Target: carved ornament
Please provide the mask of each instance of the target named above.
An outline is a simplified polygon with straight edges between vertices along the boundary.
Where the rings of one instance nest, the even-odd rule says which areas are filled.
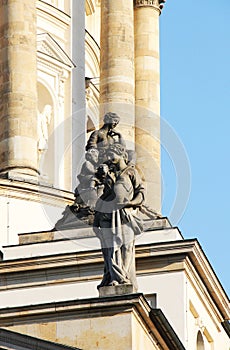
[[[163,4],[167,1],[165,0],[134,0],[134,7],[138,8],[139,7],[154,7],[154,8],[159,10],[161,13],[161,9],[162,11],[164,5]]]

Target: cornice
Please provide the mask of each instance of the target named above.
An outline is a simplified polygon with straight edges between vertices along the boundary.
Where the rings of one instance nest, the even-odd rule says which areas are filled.
[[[213,302],[212,296],[208,290],[207,289],[203,281],[200,277],[191,261],[189,257],[187,257],[185,261],[185,271],[187,278],[189,282],[192,286],[194,290],[195,290],[198,297],[203,306],[206,310],[216,327],[219,333],[220,330],[219,325],[222,321],[222,317],[218,307]],[[225,300],[223,304],[228,310],[228,305]]]
[[[27,181],[16,176],[12,176],[7,179],[0,178],[0,195],[8,198],[12,198],[26,200],[30,200],[38,202],[54,204],[58,205],[61,203],[71,203],[74,197],[73,193],[55,188],[43,182],[38,179],[28,179]]]
[[[53,61],[57,65],[68,70],[70,70],[75,67],[75,65],[68,55],[52,36],[51,34],[47,33],[41,33],[37,34],[37,50],[38,54],[46,60],[51,62]]]
[[[151,7],[159,11],[160,14],[162,10],[164,5],[163,4],[167,1],[165,0],[134,0],[134,7],[136,8],[147,7]]]
[[[99,318],[121,313],[131,313],[137,318],[152,340],[153,344],[162,349],[181,350],[186,350],[165,316],[161,309],[151,309],[147,301],[142,293],[136,293],[136,294],[109,296],[97,298],[83,299],[78,299],[61,302],[55,302],[37,305],[30,305],[26,307],[20,307],[0,309],[0,323],[1,327],[12,325],[12,318],[14,321],[14,325],[19,325],[25,322],[30,322],[49,319],[49,321],[56,320],[58,319],[59,321],[74,318],[74,319],[99,317]]]
[[[192,239],[180,241],[168,242],[153,244],[147,248],[143,246],[139,252],[144,257],[143,253],[148,251],[148,255],[155,256],[153,257],[164,256],[167,260],[171,256],[184,254],[185,257],[189,257],[191,264],[201,280],[205,287],[207,288],[208,292],[212,299],[218,307],[224,319],[229,319],[230,317],[229,299],[225,292],[212,267],[210,263],[202,249],[197,239]],[[138,257],[138,248],[135,255]],[[185,265],[185,269],[187,268]]]
[[[95,315],[99,312],[105,314],[103,315],[109,314],[116,309],[122,310],[127,309],[131,309],[138,304],[141,308],[144,303],[144,307],[150,309],[142,294],[138,293],[139,294],[134,294],[116,297],[107,297],[84,299],[77,299],[60,302],[45,303],[38,305],[31,305],[20,307],[22,306],[17,307],[0,309],[0,325],[2,326],[7,323],[13,318],[19,325],[22,319],[32,320],[35,316],[36,320],[47,318],[52,319],[56,319],[58,314],[59,319],[68,315],[69,313],[74,314],[78,313],[78,316],[84,315],[86,310],[89,309],[91,315]],[[117,299],[115,304],[114,299]]]
[[[192,262],[192,266],[199,275],[203,284],[205,285],[210,295],[215,302],[218,306],[220,310],[224,311],[224,317],[229,320],[230,316],[229,299],[225,292],[210,263],[197,240],[193,248],[189,255]]]
[[[207,292],[217,306],[219,311],[224,319],[228,319],[230,314],[229,307],[229,300],[223,288],[215,274],[208,260],[196,239],[189,240],[144,244],[136,246],[137,276],[140,276],[146,273],[141,267],[146,266],[147,274],[155,273],[157,268],[160,274],[159,267],[155,267],[154,262],[165,259],[172,266],[166,271],[162,271],[170,273],[177,270],[189,270],[189,273],[200,279],[200,283],[205,286]],[[102,261],[101,250],[89,250],[84,252],[77,252],[32,258],[3,261],[0,264],[1,275],[14,273],[29,274],[45,268],[47,274],[49,269],[53,270],[70,267],[87,265],[87,269],[92,270],[92,276],[88,275],[88,279],[95,279],[98,274],[97,270],[101,267]],[[186,259],[192,263],[186,263]]]

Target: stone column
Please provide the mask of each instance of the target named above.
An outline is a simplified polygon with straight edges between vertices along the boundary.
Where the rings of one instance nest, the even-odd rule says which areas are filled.
[[[134,126],[135,122],[134,111],[134,41],[133,18],[133,0],[101,0],[101,40],[100,71],[100,112],[101,118],[107,111],[115,112],[121,117],[121,121],[118,127],[127,141],[127,147],[134,149]]]
[[[160,159],[160,79],[159,56],[159,16],[162,6],[158,0],[134,0],[134,21],[135,43],[135,114],[136,118],[135,123],[136,128],[135,135],[137,158],[137,166],[145,179],[147,203],[150,207],[159,213],[161,210],[161,182]]]
[[[0,33],[0,104],[0,174],[11,170],[32,175],[37,175],[37,89],[36,84],[37,80],[36,73],[36,0],[9,0],[0,2],[0,16],[1,20]]]
[[[82,164],[84,161],[85,155],[86,133],[86,117],[85,94],[85,0],[72,0],[72,58],[76,66],[72,71],[72,189],[76,188],[77,176],[80,172]]]

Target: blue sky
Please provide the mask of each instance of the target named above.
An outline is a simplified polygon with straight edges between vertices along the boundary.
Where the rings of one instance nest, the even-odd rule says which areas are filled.
[[[230,294],[229,260],[230,240],[230,225],[228,221],[230,217],[230,135],[230,42],[230,1],[205,0],[198,2],[190,0],[182,1],[172,0],[167,1],[160,19],[161,39],[161,105],[162,127],[162,159],[163,197],[163,214],[169,216],[173,224],[179,226],[184,238],[192,238],[197,237],[202,247],[227,293]],[[171,149],[166,152],[164,145],[168,132],[168,127],[172,130],[175,140],[180,141],[186,152],[182,154],[181,162],[175,159],[177,152],[172,142]],[[172,211],[174,200],[179,207],[180,195],[188,191],[191,184],[191,191],[187,205],[181,203],[185,210],[180,220]],[[190,167],[191,182],[187,174]],[[183,182],[183,170],[186,175]]]

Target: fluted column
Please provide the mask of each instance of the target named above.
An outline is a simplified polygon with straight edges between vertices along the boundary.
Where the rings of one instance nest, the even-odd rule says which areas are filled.
[[[119,113],[121,120],[119,127],[127,142],[129,148],[134,148],[134,126],[135,122],[134,111],[134,104],[135,100],[134,95],[134,40],[133,17],[133,0],[101,0],[101,40],[100,71],[100,111],[101,117],[108,111]]]
[[[134,21],[135,43],[135,114],[136,118],[135,123],[136,128],[135,135],[137,158],[137,165],[145,179],[146,187],[147,204],[153,209],[160,213],[161,209],[161,182],[160,159],[160,78],[159,55],[159,16],[162,6],[158,0],[134,0]]]
[[[1,48],[0,53],[0,136],[0,173],[5,172],[13,169],[28,174],[37,174],[37,116],[36,67],[36,0],[9,0],[0,2],[0,16],[1,20],[0,33]]]

